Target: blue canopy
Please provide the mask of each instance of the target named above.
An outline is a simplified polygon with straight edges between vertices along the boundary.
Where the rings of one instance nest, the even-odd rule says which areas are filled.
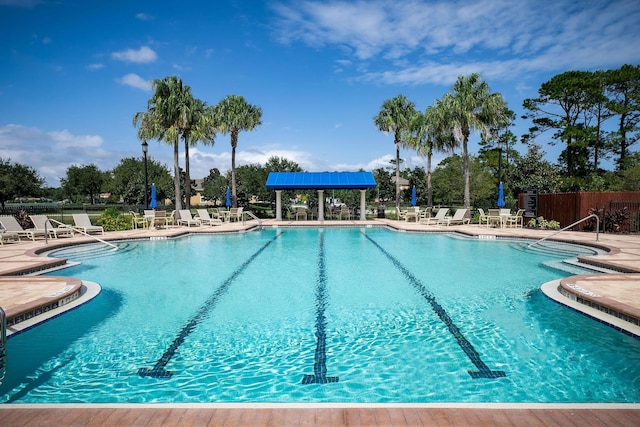
[[[266,184],[266,188],[276,190],[299,189],[361,189],[376,188],[376,183],[372,172],[270,172]]]
[[[411,204],[412,206],[416,206],[416,187],[415,184],[412,188],[411,200]]]
[[[231,200],[231,194],[230,189],[231,188],[227,187],[226,192],[226,199],[225,204],[228,208],[229,207],[232,205]]]

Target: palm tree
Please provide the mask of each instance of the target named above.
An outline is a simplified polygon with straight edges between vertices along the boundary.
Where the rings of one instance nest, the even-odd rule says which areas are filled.
[[[389,99],[384,102],[378,115],[374,117],[374,122],[376,126],[380,131],[394,134],[394,142],[396,149],[396,208],[400,207],[400,146],[407,147],[408,139],[408,133],[410,129],[412,119],[416,112],[414,103],[410,101],[403,95],[399,95],[394,98]]]
[[[470,208],[469,171],[468,140],[472,131],[478,131],[487,139],[491,139],[490,128],[496,126],[506,126],[509,122],[509,116],[507,106],[500,93],[491,93],[489,86],[476,72],[468,76],[459,76],[453,86],[452,91],[444,95],[439,104],[446,123],[453,134],[457,146],[462,146],[463,156],[464,190],[464,208]]]
[[[239,131],[251,131],[261,123],[262,110],[258,107],[247,103],[243,97],[238,95],[230,95],[211,108],[211,115],[213,118],[213,122],[218,131],[224,134],[230,134],[232,153],[231,175],[232,187],[232,206],[237,208],[236,176],[235,165],[235,156],[238,139]]]
[[[444,120],[444,113],[443,109],[439,107],[439,102],[437,99],[434,104],[426,109],[424,113],[417,111],[412,120],[410,130],[410,136],[408,145],[415,150],[420,155],[427,158],[427,184],[428,206],[433,206],[433,192],[431,178],[431,162],[434,151],[439,151],[443,152],[451,150],[455,144],[454,143],[451,132],[447,130],[446,122]]]
[[[175,204],[176,210],[182,209],[182,203],[180,179],[179,154],[179,139],[181,135],[186,140],[196,116],[193,112],[198,103],[192,98],[190,86],[182,84],[182,80],[174,76],[162,78],[151,81],[154,93],[148,101],[147,111],[135,113],[133,117],[133,124],[138,127],[138,138],[142,140],[153,139],[166,142],[174,147],[174,174]],[[190,183],[188,180],[185,188],[189,188]],[[188,149],[185,153],[188,163]]]
[[[213,126],[211,118],[204,102],[196,98],[186,99],[188,104],[184,110],[184,114],[181,120],[181,136],[183,139],[185,151],[185,208],[190,210],[191,188],[189,157],[189,146],[196,146],[198,141],[202,141],[206,144],[213,144],[215,139],[215,130]]]

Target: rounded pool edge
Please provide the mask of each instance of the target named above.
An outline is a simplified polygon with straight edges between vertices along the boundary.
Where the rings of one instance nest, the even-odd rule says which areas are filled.
[[[572,309],[622,332],[640,339],[640,326],[636,326],[631,323],[602,311],[581,303],[562,294],[559,290],[561,279],[557,279],[541,285],[540,290],[549,298],[568,308]]]

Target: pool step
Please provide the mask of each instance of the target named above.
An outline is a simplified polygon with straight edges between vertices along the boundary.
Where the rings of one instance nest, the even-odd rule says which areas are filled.
[[[117,250],[107,246],[96,244],[89,245],[82,245],[53,252],[53,256],[66,258],[70,260],[79,262],[111,255]],[[127,252],[131,251],[137,247],[137,244],[129,243],[118,243],[118,252]]]
[[[541,265],[557,270],[572,274],[572,275],[587,274],[600,273],[611,272],[609,271],[595,266],[589,265],[582,263],[576,258],[571,258],[573,259],[544,261]]]

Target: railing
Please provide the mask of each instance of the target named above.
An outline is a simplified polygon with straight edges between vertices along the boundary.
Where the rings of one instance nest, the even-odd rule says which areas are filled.
[[[591,214],[565,227],[560,230],[556,231],[549,235],[528,245],[527,247],[530,248],[534,245],[540,243],[545,240],[554,236],[590,218],[595,218],[597,223],[596,228],[596,241],[599,241],[599,236],[600,220],[599,216],[595,214]]]
[[[6,369],[6,315],[1,306],[0,309],[0,385],[5,377]]]
[[[117,250],[118,246],[111,243],[103,240],[82,230],[77,227],[72,226],[53,219],[48,219],[54,223],[66,228],[70,228],[74,231],[96,240],[99,242],[112,247]],[[48,233],[47,224],[45,221],[45,243],[48,244]]]
[[[258,223],[258,228],[261,229],[262,229],[262,227],[261,220],[254,214],[250,211],[243,211],[243,224],[244,226],[247,220],[245,218],[245,214],[250,217],[251,217],[252,220],[256,220]]]

